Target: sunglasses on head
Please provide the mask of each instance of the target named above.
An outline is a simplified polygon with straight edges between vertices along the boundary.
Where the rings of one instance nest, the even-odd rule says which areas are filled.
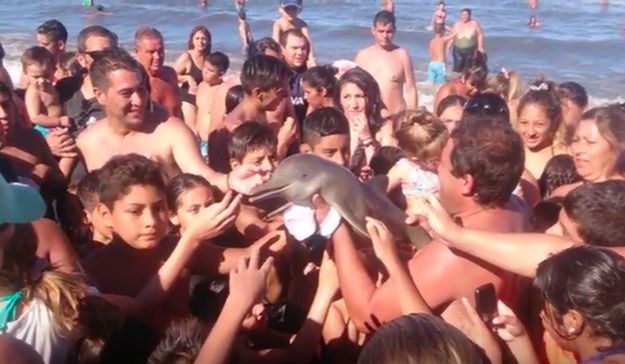
[[[507,114],[507,111],[505,105],[497,104],[486,101],[480,100],[469,100],[465,105],[464,110],[472,113],[479,112],[484,114],[491,115]]]

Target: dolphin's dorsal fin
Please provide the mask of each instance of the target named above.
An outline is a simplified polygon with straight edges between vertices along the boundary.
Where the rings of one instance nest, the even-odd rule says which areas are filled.
[[[388,193],[387,192],[388,187],[389,183],[389,180],[387,175],[378,175],[364,183],[373,189],[383,193],[384,194]]]

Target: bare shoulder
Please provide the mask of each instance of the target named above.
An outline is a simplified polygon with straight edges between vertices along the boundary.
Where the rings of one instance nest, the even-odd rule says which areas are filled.
[[[81,132],[76,139],[76,141],[79,145],[82,143],[89,143],[96,140],[103,132],[107,128],[106,123],[107,123],[106,119],[101,119],[90,125]]]

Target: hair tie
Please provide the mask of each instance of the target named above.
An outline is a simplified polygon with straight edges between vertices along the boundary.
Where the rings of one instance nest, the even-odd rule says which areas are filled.
[[[536,85],[531,85],[529,88],[529,90],[534,91],[549,91],[549,87],[547,83],[545,82],[540,83],[542,84]]]

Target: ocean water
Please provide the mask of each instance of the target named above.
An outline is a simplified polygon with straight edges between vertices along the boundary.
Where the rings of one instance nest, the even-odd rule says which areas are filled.
[[[447,2],[448,25],[457,20],[463,7],[472,7],[474,18],[481,22],[485,33],[485,44],[491,70],[498,70],[501,66],[520,72],[526,82],[541,76],[558,81],[577,81],[586,87],[595,105],[625,97],[625,38],[621,29],[625,16],[625,0],[611,0],[609,7],[602,7],[599,0],[539,0],[539,7],[531,11],[524,0],[465,0],[461,2],[451,0]],[[241,66],[242,55],[233,0],[212,0],[207,10],[199,9],[196,0],[96,0],[97,4],[105,5],[108,14],[100,15],[81,6],[82,0],[34,0],[26,1],[0,0],[0,39],[7,54],[5,64],[14,78],[19,76],[19,58],[24,48],[36,44],[35,27],[47,19],[56,18],[65,24],[70,34],[69,49],[75,49],[77,33],[85,26],[96,24],[104,25],[117,33],[123,46],[130,50],[134,32],[139,26],[148,25],[157,27],[165,36],[167,62],[172,62],[185,49],[189,31],[196,25],[203,24],[209,28],[213,36],[213,49],[222,51],[230,56],[234,70]],[[301,17],[308,21],[318,60],[323,64],[339,59],[352,59],[357,51],[371,43],[370,29],[372,17],[379,9],[379,0],[305,0]],[[411,51],[423,102],[428,103],[434,90],[425,84],[430,33],[426,29],[437,0],[396,0],[397,31],[395,42]],[[248,20],[255,38],[270,35],[272,23],[276,19],[278,0],[249,0],[248,5]],[[529,15],[536,15],[542,23],[541,28],[534,30],[526,28]]]

